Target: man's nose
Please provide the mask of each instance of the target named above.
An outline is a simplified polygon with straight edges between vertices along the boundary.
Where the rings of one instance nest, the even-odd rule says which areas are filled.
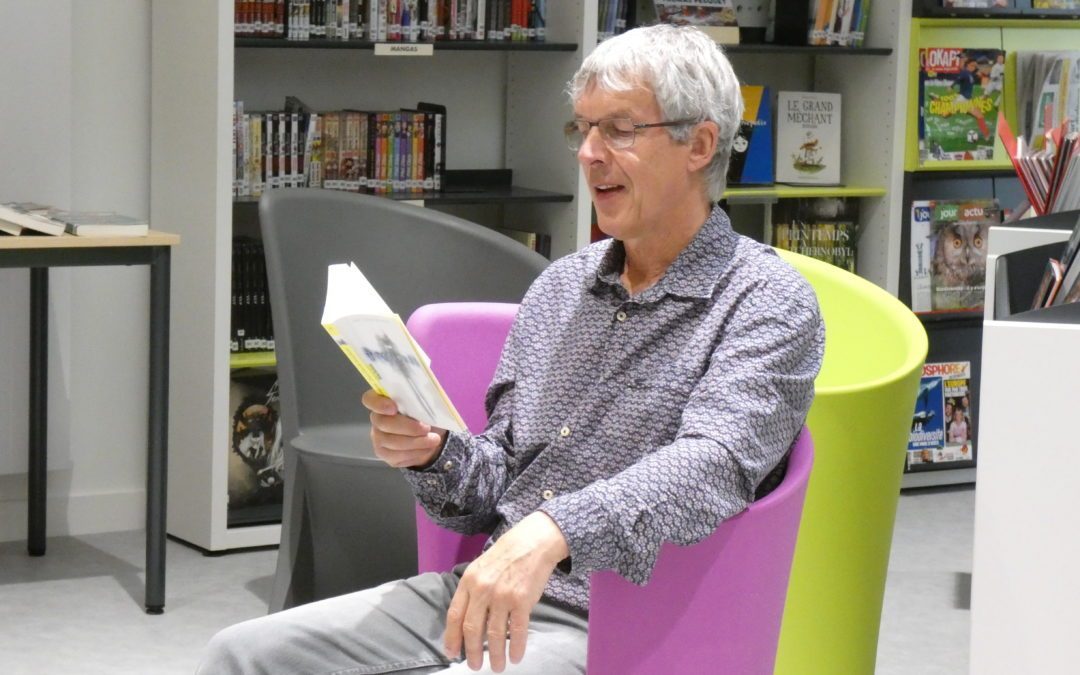
[[[583,136],[581,146],[578,151],[578,156],[579,162],[583,165],[587,165],[597,161],[603,161],[606,155],[607,147],[598,126],[594,126],[589,128],[588,132]]]

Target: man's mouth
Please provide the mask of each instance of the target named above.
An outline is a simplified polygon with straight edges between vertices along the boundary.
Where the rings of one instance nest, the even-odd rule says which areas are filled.
[[[624,187],[620,185],[614,184],[598,184],[593,187],[597,193],[604,194],[608,194],[616,192],[624,189]]]

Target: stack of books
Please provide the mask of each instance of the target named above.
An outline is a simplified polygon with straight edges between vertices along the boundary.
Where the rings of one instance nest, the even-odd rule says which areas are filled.
[[[1080,301],[1080,255],[1076,255],[1080,249],[1080,218],[1078,218],[1060,259],[1048,259],[1042,279],[1032,303],[1031,309],[1036,309]]]
[[[149,231],[148,221],[108,211],[76,211],[62,210],[31,202],[8,202],[0,204],[0,233],[16,236],[27,234],[59,236],[65,233],[72,235],[86,237],[111,236],[146,236]]]
[[[1031,207],[1037,215],[1080,209],[1080,133],[1068,130],[1068,119],[1060,126],[1045,133],[1044,147],[1034,151],[1022,137],[1016,138],[1002,116],[998,123],[999,135],[1019,178]]]

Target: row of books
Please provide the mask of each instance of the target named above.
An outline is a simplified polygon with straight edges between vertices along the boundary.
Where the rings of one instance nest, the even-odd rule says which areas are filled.
[[[968,311],[982,309],[984,302],[986,261],[990,227],[1001,223],[1002,212],[996,200],[972,199],[968,200],[915,200],[911,206],[910,268],[911,272],[911,309],[917,313]]]
[[[999,10],[1005,10],[1018,8],[1047,9],[1057,9],[1061,10],[1072,9],[1080,9],[1080,0],[941,0],[941,6],[947,8],[965,8]]]
[[[237,236],[233,238],[232,259],[230,352],[237,353],[256,351],[272,351],[275,346],[263,244],[254,238]]]
[[[313,187],[379,194],[396,193],[418,193],[441,190],[444,183],[445,107],[421,103],[415,110],[376,112],[348,110],[315,113],[308,111],[244,113],[242,101],[234,103],[234,170],[233,191],[234,197],[259,197],[265,189],[288,187]]]
[[[333,40],[368,40],[374,42],[412,42],[442,40],[480,40],[543,41],[546,37],[546,0],[235,0],[234,10],[235,34],[239,37],[265,37],[301,41],[326,39]]]
[[[780,201],[772,207],[771,245],[827,262],[852,273],[856,272],[856,245],[859,231],[858,212],[858,201],[853,198],[801,198]]]
[[[741,85],[745,105],[739,131],[733,145],[728,172],[728,182],[733,185],[761,185],[776,182],[803,185],[838,185],[841,180],[841,144],[842,98],[840,94],[821,92],[778,92],[776,102],[775,128],[772,108],[772,96],[768,87],[757,85]],[[775,154],[773,135],[775,129]]]
[[[1043,277],[1032,301],[1031,309],[1036,309],[1069,303],[1080,302],[1080,254],[1080,219],[1079,217],[1059,259],[1048,259]]]
[[[1029,204],[1037,215],[1080,209],[1080,131],[1066,132],[1068,122],[1048,133],[1041,149],[1035,149],[1025,143],[1024,138],[1014,138],[1006,121],[1002,118],[999,122],[999,132],[1006,150],[1024,190]]]
[[[603,41],[626,31],[628,26],[628,14],[629,6],[633,0],[599,0],[598,15],[598,41]]]
[[[811,45],[826,46],[860,47],[864,45],[870,0],[810,0],[812,3],[807,43]]]
[[[88,237],[103,236],[146,236],[150,230],[147,221],[110,211],[74,211],[59,209],[46,205],[30,202],[7,202],[0,205],[0,236],[18,236],[24,234],[58,236],[66,233],[71,235]]]

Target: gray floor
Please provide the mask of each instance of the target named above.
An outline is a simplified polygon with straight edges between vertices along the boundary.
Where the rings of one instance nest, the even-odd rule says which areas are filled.
[[[124,532],[80,537],[50,539],[48,556],[28,559],[22,542],[0,543],[0,674],[50,674],[191,673],[207,640],[219,628],[266,611],[276,551],[255,551],[208,558],[171,540],[168,547],[166,614],[150,617],[141,611],[143,573],[143,533]],[[974,490],[969,487],[909,492],[901,495],[884,604],[877,673],[881,675],[929,675],[966,673]]]

